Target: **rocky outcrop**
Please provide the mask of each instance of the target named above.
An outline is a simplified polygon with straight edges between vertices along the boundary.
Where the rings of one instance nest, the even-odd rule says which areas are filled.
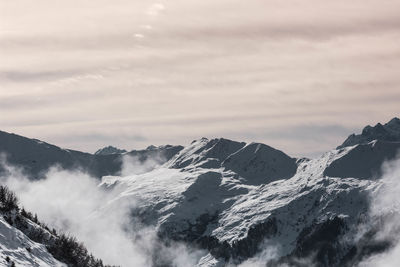
[[[343,144],[338,147],[338,149],[349,146],[360,144],[365,144],[370,142],[374,140],[386,141],[391,142],[400,142],[400,119],[396,117],[391,120],[387,123],[383,125],[380,122],[373,127],[368,125],[363,129],[362,133],[357,135],[355,134],[350,135],[344,142]]]

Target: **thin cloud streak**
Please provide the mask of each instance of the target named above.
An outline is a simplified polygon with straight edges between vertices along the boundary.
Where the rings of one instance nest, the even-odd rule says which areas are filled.
[[[24,0],[0,3],[0,57],[0,108],[2,115],[0,129],[54,142],[59,145],[92,152],[107,142],[127,148],[142,148],[152,144],[184,144],[202,136],[213,137],[222,136],[240,140],[264,142],[284,149],[289,154],[315,155],[316,151],[328,150],[340,144],[349,132],[328,130],[330,126],[351,130],[398,116],[400,52],[400,20],[396,11],[400,9],[399,1],[374,1],[297,1],[253,0],[244,2],[236,0],[208,1],[175,0],[154,2],[118,0],[112,3],[102,0],[94,2],[86,1],[77,6],[69,1],[40,0],[34,3]],[[298,136],[286,134],[288,129],[298,132]],[[305,134],[310,141],[304,142]]]

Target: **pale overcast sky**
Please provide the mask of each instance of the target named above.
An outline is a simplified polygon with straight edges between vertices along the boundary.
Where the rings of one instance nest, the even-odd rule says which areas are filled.
[[[400,96],[400,1],[365,0],[341,1],[306,0],[165,0],[161,1],[135,0],[11,0],[0,0],[0,130],[40,139],[63,147],[92,152],[108,144],[127,149],[143,148],[151,144],[188,144],[191,140],[203,137],[223,137],[244,141],[262,142],[280,149],[293,156],[310,156],[337,146],[352,132],[361,130],[364,125],[387,121],[394,116],[399,116]]]

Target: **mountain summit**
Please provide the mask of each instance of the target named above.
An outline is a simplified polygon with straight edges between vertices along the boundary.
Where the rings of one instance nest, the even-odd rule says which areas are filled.
[[[128,151],[124,149],[119,149],[113,146],[108,146],[106,147],[105,147],[96,151],[94,154],[97,155],[102,155],[119,154],[125,153]]]
[[[338,146],[339,149],[344,147],[351,146],[359,144],[365,144],[374,140],[386,141],[395,142],[400,142],[400,119],[396,117],[387,123],[383,125],[380,122],[373,127],[369,125],[364,128],[361,134],[355,135],[357,134],[352,134],[346,139],[342,145]]]

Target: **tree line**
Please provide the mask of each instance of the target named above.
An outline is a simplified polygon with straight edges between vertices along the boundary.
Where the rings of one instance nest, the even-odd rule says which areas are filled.
[[[111,267],[111,266],[103,264],[102,260],[94,257],[86,248],[83,243],[79,242],[76,238],[70,235],[62,233],[58,233],[54,228],[51,231],[47,225],[39,221],[36,214],[34,215],[23,208],[19,207],[18,199],[15,193],[10,190],[7,186],[0,185],[0,212],[7,222],[21,231],[33,241],[44,244],[51,255],[56,259],[66,264],[71,267]],[[29,221],[33,222],[38,227],[32,227],[32,225]],[[29,247],[25,248],[30,251]]]

